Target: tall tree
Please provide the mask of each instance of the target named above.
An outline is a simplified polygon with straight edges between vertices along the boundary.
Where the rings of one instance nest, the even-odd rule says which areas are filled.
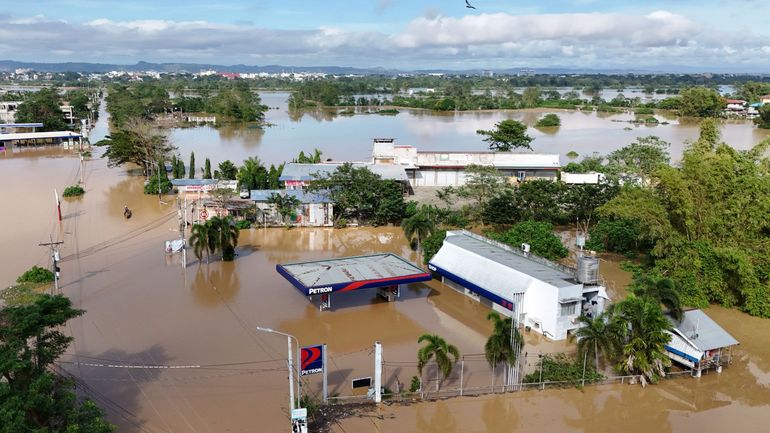
[[[235,248],[238,244],[239,231],[230,216],[224,217],[215,216],[210,218],[206,223],[209,227],[209,231],[213,233],[216,248],[222,252],[222,259],[225,261],[232,261],[235,256]]]
[[[283,223],[285,226],[287,224],[287,220],[292,214],[296,213],[297,209],[301,204],[301,201],[295,196],[287,194],[273,193],[268,199],[268,203],[273,204],[280,215]]]
[[[630,174],[645,177],[649,177],[656,170],[661,167],[667,166],[670,160],[668,150],[671,144],[655,136],[648,136],[646,137],[638,137],[636,142],[622,148],[614,151],[608,155],[608,165],[612,166],[616,172]]]
[[[236,166],[229,160],[225,160],[218,165],[219,172],[221,180],[235,180],[237,176],[238,170]]]
[[[417,354],[418,362],[418,370],[421,375],[425,366],[433,359],[437,365],[438,370],[442,373],[444,378],[448,377],[451,373],[453,369],[453,365],[457,362],[460,357],[459,350],[453,345],[449,344],[440,336],[433,334],[423,334],[418,339],[418,344],[425,342],[426,344],[419,349]],[[452,358],[450,361],[450,355]]]
[[[40,131],[61,131],[65,130],[69,127],[64,120],[64,115],[61,109],[61,101],[57,88],[45,88],[33,93],[29,94],[24,101],[19,106],[15,116],[16,123],[33,123],[42,122],[43,126]]]
[[[414,243],[418,252],[422,249],[422,241],[431,235],[436,230],[436,224],[434,219],[429,216],[429,210],[421,209],[411,216],[402,220],[401,226],[407,239],[411,244]]]
[[[209,157],[205,159],[203,179],[212,179],[211,167],[211,163]]]
[[[194,179],[195,177],[195,157],[194,152],[191,152],[190,158],[189,169],[188,174],[190,179]]]
[[[531,149],[530,143],[534,139],[526,134],[527,126],[519,121],[508,119],[497,123],[494,130],[477,130],[476,133],[485,137],[483,141],[487,142],[491,150],[498,151],[507,152],[517,148],[522,148]]]
[[[116,428],[104,420],[102,411],[90,400],[80,402],[73,391],[73,382],[51,372],[55,361],[62,355],[73,340],[60,331],[69,320],[83,314],[82,310],[73,309],[70,300],[60,295],[54,296],[43,294],[34,298],[33,303],[5,306],[0,311],[0,393],[0,432],[75,432],[108,433]]]
[[[189,242],[197,259],[200,261],[205,253],[207,258],[206,262],[209,262],[211,254],[215,253],[218,247],[218,240],[213,230],[211,230],[210,225],[203,223],[205,224],[194,224],[191,229],[191,234]]]
[[[268,185],[268,172],[261,161],[258,157],[248,157],[240,168],[237,177],[239,184],[239,188],[246,188],[250,190],[260,190],[267,189]]]
[[[619,353],[623,342],[624,333],[617,321],[612,321],[609,313],[602,313],[595,317],[580,316],[578,320],[581,325],[570,338],[577,339],[578,354],[581,360],[584,356],[593,358],[597,371],[599,368],[599,358],[602,353],[606,361],[612,362]]]
[[[622,359],[618,367],[627,374],[639,374],[643,385],[649,381],[654,383],[661,377],[665,376],[665,368],[671,364],[671,360],[666,354],[665,346],[670,340],[670,336],[667,332],[673,327],[664,315],[659,304],[653,299],[631,296],[614,305],[613,313],[619,324],[617,329],[623,329],[626,333],[622,350]]]
[[[681,91],[680,96],[681,103],[680,112],[682,116],[699,117],[718,117],[724,107],[724,100],[716,90],[704,87],[691,87]]]
[[[464,185],[456,189],[457,196],[470,199],[474,201],[473,211],[480,220],[483,225],[484,221],[483,207],[494,195],[499,194],[509,186],[507,178],[492,166],[471,165],[466,168],[466,181]]]
[[[521,350],[524,344],[523,338],[517,329],[513,328],[511,317],[502,318],[496,311],[490,311],[487,316],[487,320],[492,321],[493,325],[493,329],[492,333],[488,338],[485,344],[485,357],[490,366],[494,369],[499,363],[504,362],[509,366],[514,366],[517,360],[517,355]]]
[[[113,167],[119,166],[129,163],[137,164],[141,167],[145,175],[151,174],[152,164],[160,159],[165,160],[170,153],[175,149],[168,141],[166,136],[147,122],[139,120],[132,120],[126,122],[119,128],[99,142],[94,145],[108,147],[102,156],[108,159],[108,166]]]

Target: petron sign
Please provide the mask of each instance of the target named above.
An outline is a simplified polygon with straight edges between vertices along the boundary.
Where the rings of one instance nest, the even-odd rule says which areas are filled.
[[[324,361],[323,352],[324,348],[322,344],[313,346],[303,347],[301,350],[301,368],[300,375],[302,376],[319,373],[323,372],[324,367],[323,362]]]

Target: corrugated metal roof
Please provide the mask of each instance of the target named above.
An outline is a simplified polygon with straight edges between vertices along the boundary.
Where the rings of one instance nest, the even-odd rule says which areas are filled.
[[[279,181],[310,181],[316,178],[312,175],[326,176],[335,171],[343,163],[329,163],[311,164],[287,163],[284,167],[281,175]],[[403,167],[396,165],[379,165],[363,163],[353,163],[352,165],[357,168],[364,167],[379,175],[385,179],[407,182],[408,178]]]
[[[288,195],[296,197],[304,204],[325,203],[334,203],[327,196],[321,193],[312,193],[301,190],[250,190],[250,200],[260,202],[267,202],[272,195],[275,194]]]
[[[669,319],[674,327],[676,332],[684,337],[697,349],[701,351],[706,351],[730,346],[739,344],[739,342],[701,310],[697,309],[684,312],[684,317],[681,322],[677,322],[673,319]]]
[[[393,254],[388,253],[371,255],[330,259],[281,265],[281,267],[304,286],[309,287],[329,286],[346,283],[370,281],[412,276],[426,273],[426,271]]]
[[[81,137],[81,134],[70,131],[53,131],[49,132],[40,132],[18,133],[1,134],[0,140],[4,141],[19,140],[38,139],[61,138],[77,138]]]
[[[174,186],[202,186],[216,184],[218,180],[214,179],[172,179],[170,183]]]

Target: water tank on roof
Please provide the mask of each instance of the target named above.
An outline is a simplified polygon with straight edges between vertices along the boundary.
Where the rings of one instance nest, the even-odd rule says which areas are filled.
[[[577,263],[576,279],[578,283],[593,285],[599,283],[599,262],[598,258],[592,255],[584,254],[578,258]]]

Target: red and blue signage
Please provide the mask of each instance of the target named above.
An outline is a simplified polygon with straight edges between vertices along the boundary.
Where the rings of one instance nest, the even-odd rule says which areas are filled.
[[[314,346],[303,347],[301,350],[301,364],[300,374],[301,376],[320,373],[323,372],[324,365],[323,364],[323,355],[324,345],[316,345]]]
[[[306,296],[318,295],[342,292],[347,292],[360,289],[384,287],[432,280],[431,274],[426,272],[414,273],[416,274],[393,277],[338,283],[320,286],[305,286],[280,264],[276,266],[277,272],[285,278],[296,288]]]

